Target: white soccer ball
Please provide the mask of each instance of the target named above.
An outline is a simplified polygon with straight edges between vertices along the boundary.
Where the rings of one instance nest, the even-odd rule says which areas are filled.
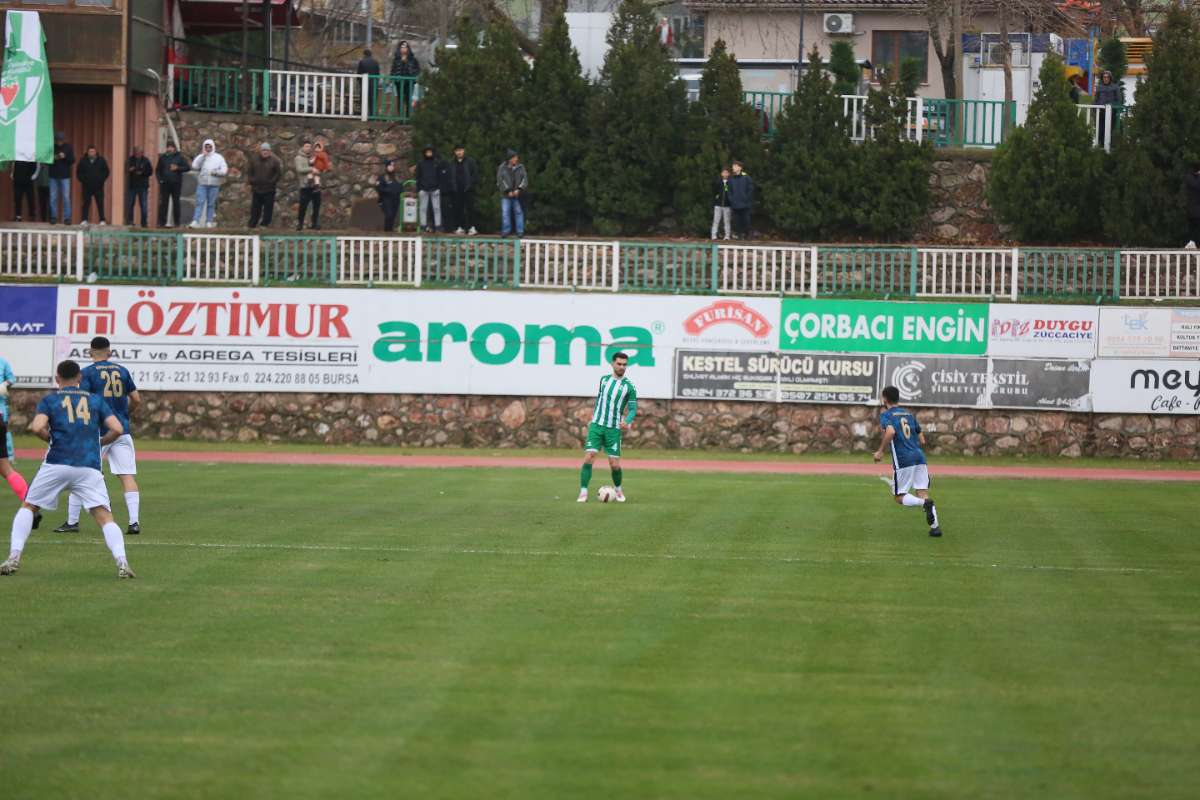
[[[610,486],[603,486],[598,489],[597,496],[600,502],[606,503],[615,501],[616,496],[616,492],[614,488]]]

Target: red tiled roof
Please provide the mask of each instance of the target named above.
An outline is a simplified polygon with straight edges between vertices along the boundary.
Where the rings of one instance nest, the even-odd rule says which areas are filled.
[[[894,8],[917,9],[922,8],[925,4],[924,0],[685,0],[684,5],[694,9],[798,10],[804,2],[805,10],[818,11],[826,9],[853,10],[862,9],[885,9]]]

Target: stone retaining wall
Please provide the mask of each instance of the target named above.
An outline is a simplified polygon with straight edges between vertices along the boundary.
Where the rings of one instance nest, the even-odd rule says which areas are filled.
[[[254,442],[294,442],[395,445],[429,447],[580,447],[592,409],[589,398],[529,398],[477,396],[180,393],[149,393],[134,420],[135,436],[145,438]],[[1117,456],[1144,459],[1189,459],[1197,456],[1197,416],[1105,415],[917,408],[932,454],[1082,456]],[[867,452],[877,446],[877,410],[870,407],[646,400],[640,402],[636,425],[625,441],[632,456],[638,448],[742,450],[748,452]],[[24,431],[40,393],[14,390],[12,430]]]
[[[987,186],[992,166],[992,153],[988,151],[947,153],[938,150],[929,179],[931,190],[931,202],[926,218],[919,227],[916,236],[917,241],[958,246],[1000,243],[1007,238],[1008,228],[999,224],[987,199]]]

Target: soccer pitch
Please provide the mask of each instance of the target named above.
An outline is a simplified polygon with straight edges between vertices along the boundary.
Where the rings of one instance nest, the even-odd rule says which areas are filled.
[[[119,582],[94,523],[85,518],[81,535],[53,534],[66,502],[34,532],[19,575],[0,580],[4,627],[0,773],[4,798],[356,798],[1193,797],[1200,780],[1200,563],[1196,537],[1200,484],[941,479],[931,466],[945,538],[930,539],[920,511],[897,508],[875,478],[639,472],[635,459],[626,464],[626,505],[575,504],[577,473],[557,470],[298,467],[159,462],[142,466],[142,536],[128,541],[137,581]],[[6,494],[0,501],[6,527],[16,501]],[[609,480],[598,466],[592,489]]]

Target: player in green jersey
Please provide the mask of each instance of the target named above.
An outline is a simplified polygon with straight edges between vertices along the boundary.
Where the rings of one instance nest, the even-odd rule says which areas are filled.
[[[597,454],[602,450],[607,454],[616,492],[616,502],[626,502],[622,489],[622,472],[620,464],[622,431],[629,429],[636,413],[636,391],[632,383],[625,376],[629,357],[621,351],[612,356],[611,362],[613,373],[601,378],[592,419],[588,429],[585,447],[586,457],[581,469],[579,502],[587,502],[588,488]]]

